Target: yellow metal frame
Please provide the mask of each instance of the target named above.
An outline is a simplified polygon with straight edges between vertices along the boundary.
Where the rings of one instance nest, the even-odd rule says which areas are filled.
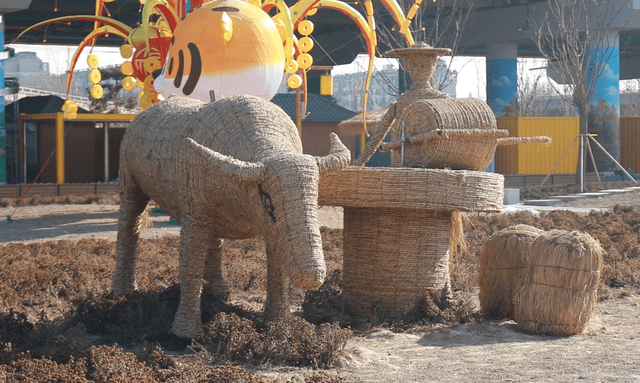
[[[26,150],[25,146],[26,144],[23,139],[24,135],[24,123],[28,121],[55,121],[56,150],[56,183],[61,184],[65,182],[65,156],[64,133],[64,127],[65,121],[87,121],[99,123],[100,122],[130,122],[137,116],[134,114],[97,114],[93,113],[79,114],[73,119],[65,119],[62,112],[57,113],[41,114],[21,114],[19,126],[20,128],[20,152],[19,167],[22,173],[23,167],[23,161],[26,161],[25,156]],[[26,174],[20,174],[22,178],[26,177]]]

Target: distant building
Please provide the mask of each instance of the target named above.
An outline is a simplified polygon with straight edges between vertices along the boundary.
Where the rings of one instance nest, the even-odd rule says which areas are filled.
[[[387,107],[390,103],[396,100],[399,94],[399,70],[392,65],[387,65],[381,70],[375,70],[372,76],[367,106],[367,110],[378,109]],[[366,72],[357,72],[348,74],[334,75],[334,97],[339,105],[354,111],[358,111],[362,109],[362,99],[364,84],[366,77]],[[446,65],[443,61],[439,61],[437,70],[435,75],[437,84],[446,84],[442,91],[448,94],[452,97],[456,98],[457,72],[452,71],[447,74],[447,69]],[[447,75],[447,81],[443,80]]]
[[[20,52],[11,56],[4,61],[4,76],[8,78],[16,78],[20,83],[32,77],[43,76],[49,76],[49,64],[37,57],[35,52]]]

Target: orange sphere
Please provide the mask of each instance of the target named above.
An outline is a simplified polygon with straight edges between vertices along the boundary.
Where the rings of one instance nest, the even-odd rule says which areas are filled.
[[[239,94],[248,94],[270,99],[274,96],[282,80],[285,62],[283,44],[277,26],[267,13],[255,6],[240,0],[220,0],[207,3],[187,14],[185,18],[178,23],[163,71],[163,95],[177,94],[202,100],[206,102],[210,101],[209,91],[213,89],[217,98]]]

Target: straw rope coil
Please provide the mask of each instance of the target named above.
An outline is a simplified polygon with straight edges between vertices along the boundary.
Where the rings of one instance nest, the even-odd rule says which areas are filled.
[[[530,264],[526,271],[522,287],[517,291],[514,302],[515,309],[514,314],[518,329],[527,333],[543,333],[553,335],[570,335],[582,333],[594,312],[597,296],[597,290],[600,278],[603,251],[598,242],[586,233],[562,231],[550,231],[538,237],[531,246]]]
[[[398,208],[452,211],[473,211],[494,212],[502,210],[504,194],[504,178],[501,174],[471,171],[458,171],[441,169],[350,167],[340,172],[331,173],[320,179],[318,201],[320,205],[375,208],[394,207]]]
[[[397,318],[402,316],[410,307],[414,307],[432,291],[449,291],[449,255],[448,250],[451,227],[451,214],[447,212],[394,208],[380,209],[356,208],[345,208],[344,221],[344,236],[343,279],[345,306],[350,315],[361,318],[370,317],[378,306],[383,305],[387,315]]]
[[[527,225],[515,225],[502,230],[494,234],[483,244],[479,259],[479,298],[482,311],[484,316],[492,318],[513,318],[513,301],[515,293],[520,287],[525,270],[528,265],[530,249],[533,241],[543,233],[540,229]]]

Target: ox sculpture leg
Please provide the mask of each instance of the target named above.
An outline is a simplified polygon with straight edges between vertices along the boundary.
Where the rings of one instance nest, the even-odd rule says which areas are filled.
[[[209,247],[205,254],[204,275],[205,285],[204,290],[205,290],[217,298],[223,300],[227,300],[230,294],[230,290],[223,277],[222,268],[222,248],[223,240],[219,238],[217,238],[208,241]]]
[[[145,209],[147,205],[148,199],[137,190],[132,184],[129,178],[121,174],[121,182],[122,188],[119,214],[117,240],[117,254],[115,272],[112,284],[112,292],[116,295],[122,295],[136,290],[135,273],[136,248],[140,232],[143,227],[146,220],[146,214]]]
[[[194,337],[201,333],[201,294],[203,283],[205,260],[205,254],[209,251],[208,234],[208,228],[200,223],[185,215],[181,220],[182,226],[180,235],[179,258],[180,302],[176,313],[171,331],[175,335],[186,338]]]
[[[278,256],[279,252],[275,251],[273,244],[266,243],[267,267],[267,296],[264,308],[265,316],[269,319],[276,318],[282,316],[290,315],[288,292],[289,283],[283,260]]]

